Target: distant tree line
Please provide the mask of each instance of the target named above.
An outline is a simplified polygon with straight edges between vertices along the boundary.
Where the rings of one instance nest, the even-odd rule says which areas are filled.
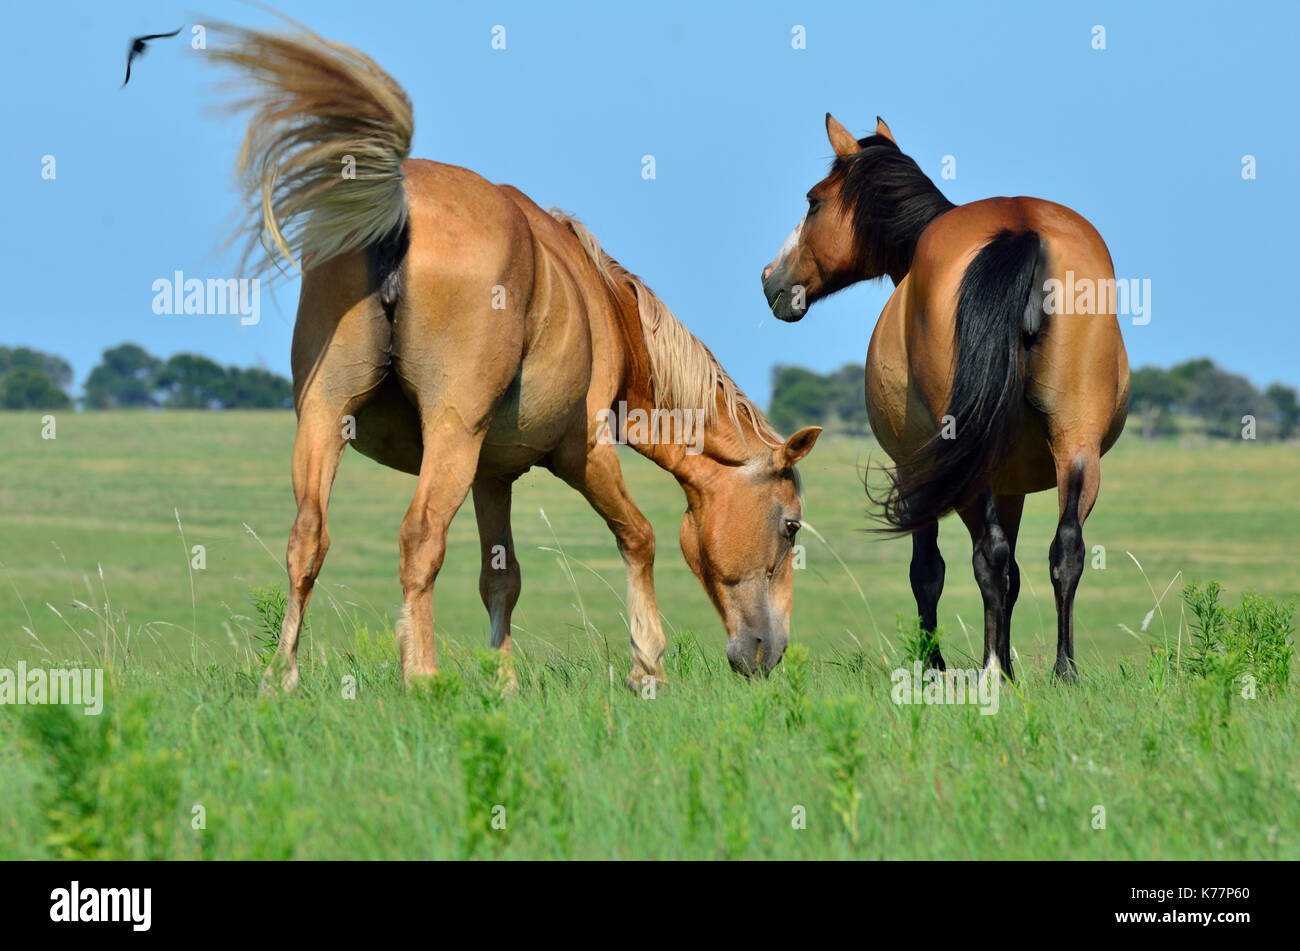
[[[789,433],[809,424],[822,425],[826,430],[866,436],[870,431],[864,399],[864,367],[858,363],[850,363],[828,374],[820,374],[802,367],[778,364],[772,368],[772,393],[768,415],[771,422],[781,432]]]
[[[72,401],[65,389],[72,383],[72,367],[61,358],[24,347],[0,346],[0,407],[7,409],[58,409],[70,406]]]
[[[280,408],[292,407],[292,387],[287,379],[264,369],[224,366],[202,355],[183,353],[164,359],[152,355],[136,344],[126,343],[105,350],[85,381],[81,403],[86,409],[145,408],[207,409]],[[23,347],[0,347],[0,406],[6,409],[62,409],[74,404],[68,390],[73,378],[71,366],[60,357]]]
[[[1273,382],[1261,392],[1245,377],[1222,370],[1207,357],[1182,362],[1167,370],[1153,366],[1145,366],[1132,371],[1129,414],[1132,423],[1138,423],[1141,435],[1146,439],[1189,431],[1215,437],[1240,438],[1245,415],[1255,418],[1257,439],[1289,439],[1295,435],[1300,421],[1300,402],[1295,388]]]
[[[1300,427],[1300,402],[1295,388],[1274,382],[1260,392],[1247,378],[1224,370],[1207,357],[1185,361],[1169,369],[1147,365],[1132,371],[1128,427],[1147,439],[1181,433],[1240,438],[1245,416],[1254,417],[1256,439],[1293,439]],[[864,436],[870,429],[863,392],[864,374],[862,364],[853,363],[826,374],[790,365],[775,365],[769,417],[778,430],[789,432],[809,424],[821,425],[829,430]]]

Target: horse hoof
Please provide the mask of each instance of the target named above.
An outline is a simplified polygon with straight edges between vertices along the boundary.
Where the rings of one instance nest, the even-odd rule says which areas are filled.
[[[1054,679],[1061,683],[1070,684],[1077,684],[1079,680],[1077,668],[1072,665],[1066,666],[1062,666],[1058,665],[1053,671]]]
[[[623,681],[629,690],[644,699],[655,699],[659,693],[666,689],[668,685],[661,672],[657,675],[646,673],[632,673]]]
[[[296,664],[284,669],[274,661],[266,670],[262,679],[259,690],[259,695],[263,697],[272,697],[295,692],[299,679],[299,672]]]
[[[423,672],[414,672],[404,675],[404,686],[408,691],[431,690],[437,677],[437,670]]]

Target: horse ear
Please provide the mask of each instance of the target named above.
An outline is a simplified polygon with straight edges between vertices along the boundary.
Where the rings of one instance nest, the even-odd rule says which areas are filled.
[[[809,426],[798,431],[788,438],[782,447],[777,450],[778,458],[783,468],[791,468],[808,454],[813,448],[822,431],[822,427],[816,426]]]
[[[825,119],[827,135],[835,153],[840,158],[846,158],[860,151],[860,146],[851,133],[828,112]]]
[[[883,119],[877,115],[877,121],[876,134],[882,136],[892,142],[897,143],[891,131]]]

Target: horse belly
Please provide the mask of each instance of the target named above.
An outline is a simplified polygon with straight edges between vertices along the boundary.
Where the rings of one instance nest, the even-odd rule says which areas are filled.
[[[478,475],[486,476],[523,472],[535,464],[560,441],[573,423],[575,411],[583,406],[581,400],[571,404],[566,416],[546,390],[523,390],[520,375],[509,387],[493,417],[480,452]],[[415,475],[419,473],[423,452],[423,445],[418,411],[390,376],[372,398],[355,411],[355,435],[349,444],[363,455],[389,468]]]
[[[572,423],[573,410],[566,417],[552,409],[554,405],[545,393],[522,393],[518,376],[505,394],[491,422],[480,452],[478,475],[489,476],[523,472],[535,464],[558,443]],[[418,411],[390,376],[372,398],[355,411],[355,436],[350,442],[354,449],[381,465],[418,476],[423,454],[423,445]]]
[[[544,374],[539,378],[533,378],[526,363],[504,396],[490,424],[480,452],[478,475],[485,476],[523,472],[546,456],[562,439],[573,424],[575,412],[580,412],[583,405],[581,395],[586,389],[578,389],[579,396],[574,400],[565,380],[547,379]]]
[[[868,417],[875,437],[885,451],[896,463],[912,454],[935,432],[936,422],[914,383],[908,359],[901,311],[892,297],[877,323],[870,342],[865,369],[865,394]]]
[[[575,319],[580,312],[567,307],[562,319],[550,320],[550,314],[530,316],[530,323],[537,329],[531,338],[520,370],[503,397],[491,421],[480,455],[479,475],[524,471],[547,455],[576,427],[585,427],[586,394],[590,383],[592,366],[590,337],[585,320]]]

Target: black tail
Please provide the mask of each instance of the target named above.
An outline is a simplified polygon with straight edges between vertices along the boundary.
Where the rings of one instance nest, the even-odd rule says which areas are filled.
[[[1003,230],[995,235],[977,254],[961,280],[956,313],[956,370],[947,416],[953,417],[910,459],[901,461],[888,473],[892,483],[883,502],[883,532],[895,534],[911,533],[974,499],[988,483],[992,473],[1006,458],[1019,438],[1024,407],[1023,344],[1040,330],[1043,314],[1043,280],[1045,245],[1036,232]]]

